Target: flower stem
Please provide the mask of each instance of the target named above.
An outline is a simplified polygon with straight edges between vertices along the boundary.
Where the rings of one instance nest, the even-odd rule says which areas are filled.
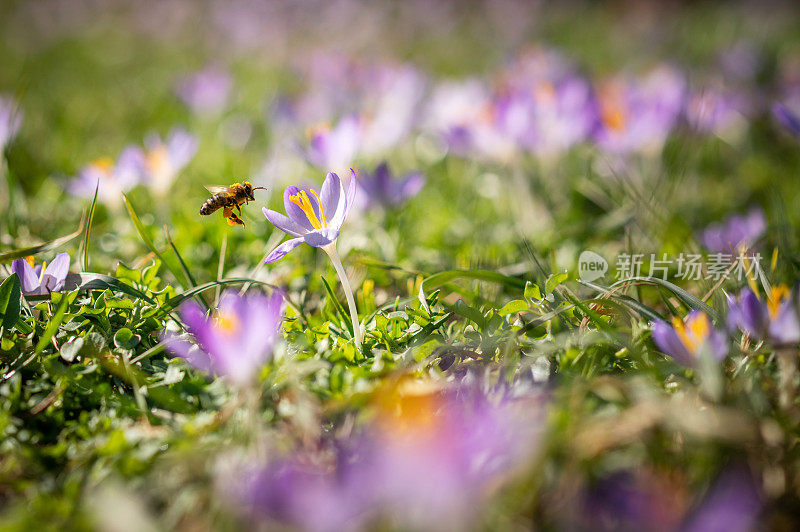
[[[779,368],[779,405],[782,409],[787,410],[791,408],[794,402],[796,391],[795,379],[797,372],[797,350],[789,348],[781,348],[776,351]]]
[[[354,296],[348,278],[336,249],[335,241],[322,248],[329,256],[338,275],[347,299],[352,323],[354,336],[357,349],[361,352],[362,340],[362,336],[361,327],[358,316]]]

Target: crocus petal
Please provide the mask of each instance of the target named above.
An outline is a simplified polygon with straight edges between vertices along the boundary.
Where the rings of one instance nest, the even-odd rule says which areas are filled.
[[[198,346],[184,339],[173,333],[169,333],[163,340],[166,349],[175,356],[185,359],[189,364],[195,368],[210,374],[213,373],[213,365],[210,356],[202,351]]]
[[[343,185],[337,174],[333,173],[329,173],[323,185],[323,190],[333,188],[334,186],[338,187],[337,200],[334,210],[329,213],[330,218],[328,221],[328,227],[339,229],[344,221],[346,216],[347,206],[347,196],[345,193]],[[330,197],[334,193],[332,192],[326,194]]]
[[[334,218],[340,207],[340,200],[343,200],[341,180],[336,173],[331,172],[327,174],[320,190],[320,199],[326,215]]]
[[[425,179],[422,173],[417,172],[408,176],[401,186],[400,197],[400,201],[414,197],[418,194],[425,184]]]
[[[299,245],[304,242],[304,238],[302,237],[286,240],[285,242],[278,246],[269,254],[265,260],[265,263],[271,263],[276,261],[282,258],[292,250]]]
[[[287,216],[296,223],[307,231],[313,230],[313,226],[308,218],[301,208],[290,200],[289,198],[299,193],[301,189],[295,186],[290,186],[285,189],[284,196],[284,204]]]
[[[302,226],[281,213],[263,207],[262,211],[269,222],[277,228],[290,235],[295,237],[299,237],[307,232]]]
[[[800,325],[798,321],[797,315],[791,301],[786,301],[781,306],[776,317],[769,322],[769,335],[775,342],[785,345],[793,345],[800,342]]]
[[[24,259],[17,259],[12,262],[12,271],[19,277],[23,294],[30,295],[38,293],[40,285],[39,279],[34,270]]]
[[[325,228],[319,230],[313,231],[306,234],[303,238],[306,243],[315,247],[323,247],[336,240],[339,234],[339,230],[332,228]]]
[[[652,336],[659,349],[682,365],[691,366],[694,362],[693,358],[683,344],[672,326],[665,322],[658,321],[653,326]]]
[[[59,291],[63,287],[65,279],[69,271],[70,261],[70,256],[66,253],[59,253],[50,264],[46,267],[42,280],[42,285],[51,291]]]

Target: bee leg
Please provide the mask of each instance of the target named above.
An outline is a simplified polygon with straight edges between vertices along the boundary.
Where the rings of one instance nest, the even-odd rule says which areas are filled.
[[[226,207],[223,211],[223,215],[226,219],[228,224],[232,226],[236,225],[240,225],[245,226],[244,222],[234,213],[232,207]]]

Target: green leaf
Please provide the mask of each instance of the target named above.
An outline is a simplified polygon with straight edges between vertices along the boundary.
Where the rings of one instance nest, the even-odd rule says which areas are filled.
[[[132,349],[141,341],[141,336],[133,333],[129,328],[120,328],[115,334],[113,340],[116,347],[124,349]]]
[[[90,233],[94,215],[99,187],[99,180],[98,180],[92,201],[90,207],[83,240],[83,271],[89,271],[89,249],[88,245],[89,243]]]
[[[60,303],[55,313],[52,317],[47,325],[43,334],[36,345],[35,349],[35,353],[38,354],[42,352],[56,332],[61,324],[70,302],[70,297],[61,297]]]
[[[476,323],[479,327],[483,328],[485,324],[485,320],[483,315],[481,312],[466,304],[463,300],[459,299],[453,307],[453,311],[457,314],[470,320]]]
[[[538,286],[532,282],[528,281],[525,286],[524,293],[524,297],[529,300],[540,300],[542,299],[540,290]]]
[[[96,273],[82,273],[80,274],[70,274],[68,280],[75,279],[78,289],[83,290],[109,290],[121,292],[148,302],[154,304],[154,300],[142,292],[125,283],[113,277]]]
[[[16,274],[12,274],[0,284],[0,326],[7,330],[11,329],[19,320],[21,308],[20,302],[21,294],[21,288],[19,278]]]
[[[253,279],[235,278],[233,279],[226,279],[205,283],[171,298],[164,303],[159,310],[162,316],[169,313],[185,300],[203,292],[204,291],[219,286],[223,286],[233,284],[241,284],[245,283],[258,284],[269,287],[273,289],[277,289],[277,287],[268,283]]]
[[[716,322],[719,317],[718,312],[705,303],[698,297],[677,286],[670,282],[654,277],[633,277],[620,280],[612,284],[607,290],[610,290],[622,284],[629,282],[640,282],[660,285],[670,291],[683,302],[691,308],[705,312]]]
[[[548,277],[545,283],[545,294],[551,294],[555,289],[555,288],[567,280],[568,276],[568,272],[561,272],[563,273],[553,274]]]
[[[528,302],[524,300],[512,300],[501,308],[497,313],[501,316],[506,316],[511,314],[528,310],[530,309]]]
[[[64,236],[43,244],[10,251],[0,254],[0,263],[7,263],[19,258],[23,258],[27,256],[33,255],[61,247],[66,243],[80,235],[83,231],[85,220],[85,211],[77,230],[69,235]]]

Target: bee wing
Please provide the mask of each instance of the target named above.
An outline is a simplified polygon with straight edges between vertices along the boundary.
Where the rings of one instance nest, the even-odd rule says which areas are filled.
[[[228,191],[229,187],[228,186],[214,185],[206,185],[205,187],[212,195],[220,193],[224,193]]]

